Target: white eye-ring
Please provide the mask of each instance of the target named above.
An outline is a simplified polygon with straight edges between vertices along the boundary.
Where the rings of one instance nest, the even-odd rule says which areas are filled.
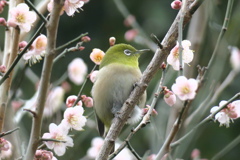
[[[124,54],[128,56],[131,55],[131,51],[127,49],[125,49],[124,52]]]

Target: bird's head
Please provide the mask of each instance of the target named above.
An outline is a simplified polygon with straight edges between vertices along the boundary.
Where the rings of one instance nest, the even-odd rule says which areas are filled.
[[[111,47],[107,50],[105,55],[100,65],[100,69],[101,68],[110,64],[115,63],[126,65],[128,65],[132,67],[138,67],[138,59],[142,53],[149,51],[148,49],[138,50],[131,46],[132,45],[124,44],[117,44]]]

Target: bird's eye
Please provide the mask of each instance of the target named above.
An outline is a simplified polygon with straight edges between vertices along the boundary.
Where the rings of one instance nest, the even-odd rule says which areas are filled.
[[[125,51],[124,49],[124,54],[128,56],[131,55],[131,51],[127,49]]]

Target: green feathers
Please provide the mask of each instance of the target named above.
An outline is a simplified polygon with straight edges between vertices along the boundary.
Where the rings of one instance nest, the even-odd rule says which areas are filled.
[[[140,56],[139,52],[133,47],[131,45],[125,44],[116,44],[108,49],[105,56],[104,57],[100,65],[100,69],[101,68],[110,64],[115,63],[127,65],[136,68],[138,67],[138,59]]]

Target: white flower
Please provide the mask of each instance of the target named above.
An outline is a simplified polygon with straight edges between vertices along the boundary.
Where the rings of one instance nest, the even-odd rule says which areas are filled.
[[[240,71],[240,50],[236,47],[231,47],[231,52],[230,61],[232,66],[234,70],[239,71]]]
[[[62,87],[58,86],[54,88],[48,93],[48,95],[44,109],[44,114],[43,112],[44,117],[50,117],[55,113],[60,110],[61,107],[63,103],[64,99],[65,91]]]
[[[220,126],[225,125],[227,127],[229,127],[230,122],[240,117],[240,100],[237,100],[233,102],[228,104],[227,107],[226,107],[220,111],[215,115],[215,119],[220,123]],[[216,112],[219,108],[220,107],[226,104],[228,102],[224,100],[219,103],[219,106],[215,106],[212,108],[211,108],[210,112],[212,113]]]
[[[187,79],[187,78],[183,76],[180,76],[176,79],[176,83],[172,85],[172,91],[177,95],[179,99],[183,100],[187,100],[194,99],[196,94],[196,91],[198,87],[198,83],[197,80],[193,79]]]
[[[82,84],[87,73],[87,67],[83,60],[80,58],[75,58],[68,66],[68,71],[69,79],[77,85],[78,85]]]
[[[167,63],[172,66],[174,70],[179,70],[179,43],[177,42],[176,46],[171,50],[169,56],[167,58]],[[182,43],[183,50],[182,53],[182,57],[183,63],[187,63],[186,64],[190,63],[193,59],[194,55],[192,50],[189,47],[191,46],[191,42],[188,40],[183,40]],[[184,64],[182,64],[182,67],[184,67]]]
[[[95,159],[98,155],[101,148],[104,142],[103,138],[99,137],[96,137],[92,139],[91,146],[88,150],[87,152],[87,156],[92,159]],[[112,160],[136,160],[135,156],[134,158],[133,156],[129,149],[125,148]],[[118,148],[120,145],[120,143],[115,143],[115,148]]]
[[[78,12],[78,9],[82,9],[80,8],[83,7],[84,3],[84,1],[80,0],[66,0],[64,6],[65,11],[68,16],[70,16],[74,15],[75,12]]]
[[[42,34],[43,35],[38,36],[34,41],[32,45],[31,51],[30,49],[27,53],[26,52],[23,56],[24,61],[25,60],[29,60],[29,63],[30,65],[39,62],[46,53],[47,39],[47,37],[46,36]]]
[[[65,126],[61,125],[61,124],[57,126],[56,124],[52,123],[49,126],[49,133],[44,133],[42,138],[47,139],[53,139],[62,141],[66,141],[66,143],[61,142],[47,141],[45,142],[46,146],[50,149],[53,149],[56,154],[56,155],[60,156],[64,155],[66,151],[66,147],[73,147],[73,140],[70,136],[66,135],[68,134],[68,130]]]
[[[99,70],[97,70],[93,71],[90,75],[90,79],[93,84],[97,79],[97,75],[99,72]]]
[[[69,129],[72,128],[79,131],[84,129],[81,127],[84,127],[86,123],[87,120],[85,116],[83,116],[84,110],[82,106],[74,106],[76,107],[71,107],[66,109],[64,113],[64,118],[61,123],[63,125],[67,128]]]
[[[20,29],[26,32],[29,32],[31,28],[32,22],[33,24],[36,19],[36,13],[32,11],[29,11],[29,7],[24,3],[21,3],[19,4],[15,7],[10,10],[11,17],[8,23],[18,25]]]

